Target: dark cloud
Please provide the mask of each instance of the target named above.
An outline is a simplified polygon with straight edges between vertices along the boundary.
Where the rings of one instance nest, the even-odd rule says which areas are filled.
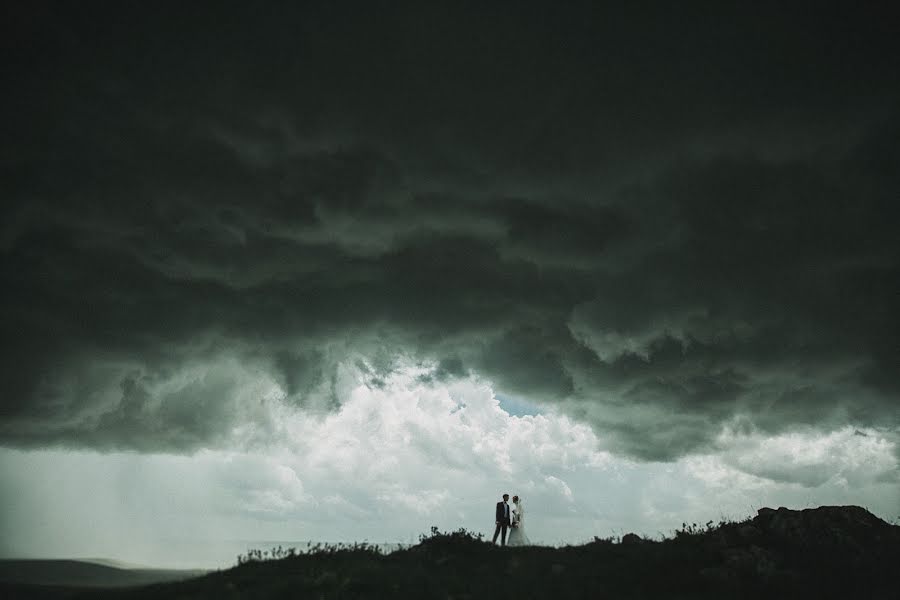
[[[515,11],[426,7],[352,8],[312,4],[248,11],[186,7],[106,7],[103,12],[45,4],[15,9],[7,21],[2,168],[5,196],[0,233],[0,267],[3,277],[0,442],[13,446],[62,445],[173,451],[260,441],[272,428],[259,382],[273,380],[300,410],[332,409],[339,401],[341,364],[376,386],[406,361],[431,361],[437,381],[476,373],[519,397],[560,408],[591,423],[611,449],[644,459],[663,460],[711,447],[725,425],[776,432],[797,427],[874,426],[897,432],[900,251],[896,234],[900,124],[895,29],[882,9],[794,14],[791,10],[703,11],[524,6]]]

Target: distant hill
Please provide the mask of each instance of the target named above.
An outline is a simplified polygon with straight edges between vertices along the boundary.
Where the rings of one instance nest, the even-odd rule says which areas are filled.
[[[194,570],[173,570],[117,567],[115,561],[23,559],[0,559],[0,590],[6,598],[35,594],[40,590],[41,597],[68,597],[74,593],[73,588],[106,588],[140,586],[155,583],[177,581],[203,575],[206,571]],[[47,589],[38,590],[35,586]]]
[[[410,548],[384,555],[367,546],[320,548],[311,553],[270,560],[246,560],[237,567],[178,582],[154,584],[136,588],[80,589],[73,598],[437,598],[444,599],[608,598],[898,598],[900,587],[900,527],[886,523],[861,507],[849,506],[800,510],[762,508],[754,518],[739,522],[684,526],[667,540],[647,540],[630,533],[619,539],[598,539],[583,546],[500,548],[462,530],[452,533],[436,532]]]

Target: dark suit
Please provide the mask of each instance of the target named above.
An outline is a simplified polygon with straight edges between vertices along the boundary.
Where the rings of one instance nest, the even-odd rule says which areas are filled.
[[[492,542],[496,544],[497,537],[502,531],[501,542],[505,547],[508,527],[510,526],[510,511],[507,503],[503,501],[497,503],[495,515],[496,527]]]

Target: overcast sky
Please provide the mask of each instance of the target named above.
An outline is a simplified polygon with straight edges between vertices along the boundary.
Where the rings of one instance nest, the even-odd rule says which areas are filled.
[[[726,8],[720,3],[603,9],[596,3],[244,3],[25,3],[3,11],[0,264],[4,285],[0,318],[0,554],[7,556],[98,556],[188,566],[222,564],[216,540],[410,540],[434,525],[491,532],[493,504],[504,490],[529,499],[529,537],[545,543],[576,542],[632,530],[658,536],[686,522],[747,516],[763,505],[860,504],[887,519],[900,518],[900,203],[900,23],[887,7],[858,3],[836,12],[818,5]]]

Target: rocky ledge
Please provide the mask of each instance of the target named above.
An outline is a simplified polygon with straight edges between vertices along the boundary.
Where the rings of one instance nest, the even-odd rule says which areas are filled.
[[[867,587],[863,575],[870,577],[872,582],[895,578],[892,565],[900,551],[900,527],[889,524],[859,506],[826,506],[802,510],[761,508],[753,519],[739,523],[727,523],[697,534],[698,553],[710,563],[699,571],[700,577],[723,584],[751,584],[755,587],[770,584],[777,588],[790,588],[802,593],[804,586],[826,582],[829,588],[836,583],[841,590],[849,581],[858,580]],[[896,589],[900,591],[900,579],[896,579]]]

